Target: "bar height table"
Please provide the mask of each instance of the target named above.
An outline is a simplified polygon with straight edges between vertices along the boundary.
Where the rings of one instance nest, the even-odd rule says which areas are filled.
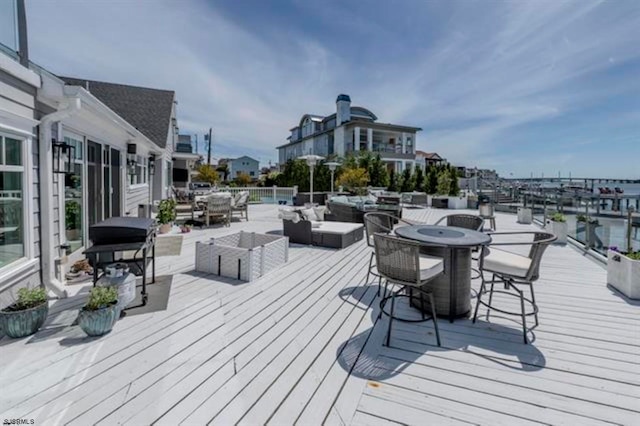
[[[467,316],[471,309],[471,300],[470,296],[471,284],[471,252],[473,248],[488,245],[491,241],[491,237],[483,233],[463,228],[431,225],[413,225],[396,228],[395,232],[398,236],[424,243],[437,245],[441,247],[425,247],[421,250],[428,254],[435,255],[443,258],[445,273],[425,285],[425,290],[433,292],[436,305],[436,312],[440,315],[446,316],[451,323],[456,318]],[[420,303],[415,303],[414,307],[419,307]]]

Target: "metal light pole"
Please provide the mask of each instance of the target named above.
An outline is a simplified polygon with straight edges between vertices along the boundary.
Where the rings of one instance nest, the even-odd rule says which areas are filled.
[[[334,191],[334,174],[337,167],[340,166],[340,163],[334,162],[328,162],[324,164],[329,167],[331,174],[331,193],[335,192]]]

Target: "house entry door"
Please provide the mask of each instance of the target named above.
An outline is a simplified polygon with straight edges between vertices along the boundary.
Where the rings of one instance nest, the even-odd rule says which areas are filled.
[[[103,193],[102,189],[103,185],[102,172],[102,160],[103,154],[101,144],[92,141],[88,141],[87,148],[87,157],[88,177],[87,181],[88,207],[88,225],[90,226],[103,220],[104,216],[103,203]]]

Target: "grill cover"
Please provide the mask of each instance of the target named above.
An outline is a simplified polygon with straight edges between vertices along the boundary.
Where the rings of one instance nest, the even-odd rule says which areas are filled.
[[[155,227],[155,220],[150,218],[126,217],[112,217],[89,227],[89,237],[94,245],[119,244],[135,242],[144,242]]]

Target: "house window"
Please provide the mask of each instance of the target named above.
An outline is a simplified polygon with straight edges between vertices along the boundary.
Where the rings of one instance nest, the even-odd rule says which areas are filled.
[[[130,183],[132,185],[146,184],[148,180],[147,163],[146,159],[142,156],[136,155],[134,160],[135,162],[134,171],[135,172],[129,175]]]
[[[255,176],[255,172],[254,171],[250,171],[249,175],[250,173],[250,176]]]
[[[23,157],[24,141],[6,136],[0,135],[0,269],[25,256],[25,212],[26,208],[24,195],[25,181],[25,171]]]

